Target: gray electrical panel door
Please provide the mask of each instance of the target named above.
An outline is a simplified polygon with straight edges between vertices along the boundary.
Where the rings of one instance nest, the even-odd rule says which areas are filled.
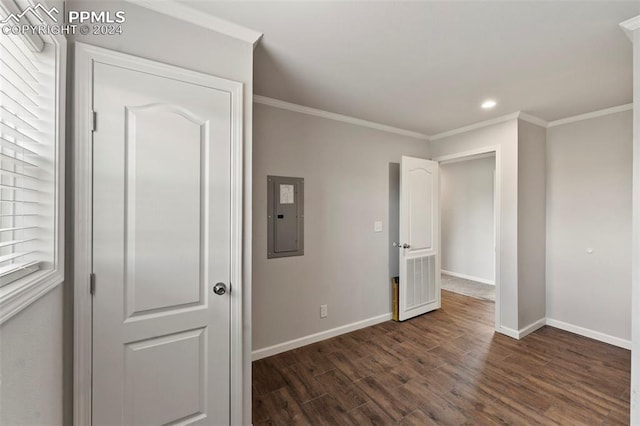
[[[268,213],[268,258],[274,258],[292,256],[299,256],[304,254],[304,178],[268,176],[267,189]]]

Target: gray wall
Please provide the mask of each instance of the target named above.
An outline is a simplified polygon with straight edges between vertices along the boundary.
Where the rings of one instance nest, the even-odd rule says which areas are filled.
[[[393,242],[400,242],[400,226],[399,221],[400,199],[400,163],[390,163],[389,166],[389,223],[387,227],[388,231],[389,259],[389,278],[399,277],[399,255],[398,248],[393,246]]]
[[[539,320],[544,320],[546,311],[545,298],[546,206],[546,129],[519,119],[518,126],[518,281],[518,304],[519,328],[523,329]]]
[[[1,424],[45,424],[50,425],[71,424],[73,403],[72,398],[72,339],[73,285],[68,279],[63,289],[58,289],[2,325],[2,365]],[[78,41],[194,70],[244,83],[245,180],[245,267],[244,271],[246,290],[249,290],[251,242],[250,236],[251,216],[246,212],[251,210],[251,166],[253,49],[251,45],[182,21],[123,2],[69,1],[66,9],[99,10],[125,10],[127,19],[121,36],[72,36],[69,46],[69,56],[73,56],[73,42]],[[250,362],[250,323],[251,307],[250,291],[244,292],[245,319],[245,347],[248,357],[245,361],[245,393],[249,396],[251,387]],[[68,210],[67,223],[68,230],[74,226],[70,209],[73,204],[73,187],[70,181],[67,193]],[[71,102],[74,83],[72,61],[70,61],[68,84],[68,113],[72,114]],[[67,129],[69,154],[72,149],[72,124]],[[251,398],[244,399],[244,411],[250,416]],[[66,168],[72,173],[73,167],[70,155]],[[70,276],[72,265],[67,265],[67,276]],[[7,368],[21,363],[25,366],[20,368]],[[73,254],[68,246],[67,257],[71,259]],[[69,124],[74,121],[70,115]],[[64,327],[62,315],[64,310]]]
[[[442,164],[440,168],[441,236],[442,270],[477,278],[494,283],[495,258],[494,253],[494,186],[495,156],[478,159]]]
[[[2,388],[0,404],[0,424],[8,426],[17,425],[63,425],[63,339],[62,286],[58,286],[42,298],[3,324],[1,330],[0,368],[2,372]]]
[[[627,111],[615,114],[555,127],[548,129],[547,160],[547,317],[627,340],[631,339],[631,200],[632,178],[632,112]],[[593,249],[592,255],[585,252],[589,248]]]
[[[389,198],[390,163],[399,163],[402,155],[427,158],[427,142],[362,127],[256,104],[254,110],[254,164],[253,343],[254,349],[260,349],[390,312],[389,251]],[[267,260],[266,175],[303,177],[305,181],[305,256]],[[328,318],[319,318],[320,304],[328,304]],[[383,220],[383,233],[373,233],[375,220]]]
[[[432,158],[465,152],[491,146],[500,146],[500,161],[497,160],[497,182],[501,185],[502,195],[499,206],[501,215],[500,226],[499,252],[501,257],[501,270],[496,272],[499,282],[500,311],[499,316],[501,322],[500,326],[513,331],[518,331],[518,272],[517,268],[518,230],[518,119],[514,119],[496,124],[430,142],[430,153]]]

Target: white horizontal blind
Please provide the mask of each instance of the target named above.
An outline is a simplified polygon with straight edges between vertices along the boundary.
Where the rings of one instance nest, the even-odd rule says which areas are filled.
[[[0,287],[39,270],[47,260],[50,235],[48,231],[52,209],[51,197],[52,165],[51,146],[55,117],[54,98],[55,58],[51,44],[41,52],[32,52],[19,36],[1,35],[0,42]]]

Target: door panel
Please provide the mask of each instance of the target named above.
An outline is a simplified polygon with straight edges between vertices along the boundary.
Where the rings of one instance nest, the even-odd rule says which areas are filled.
[[[433,227],[433,214],[424,214],[433,211],[433,191],[434,177],[432,172],[422,167],[415,167],[407,171],[408,183],[409,225],[408,232],[409,232],[410,250],[427,249],[432,249]]]
[[[125,362],[125,373],[126,377],[125,396],[126,405],[124,415],[125,423],[133,425],[162,425],[180,420],[184,422],[202,419],[206,411],[205,399],[206,395],[206,365],[206,330],[201,328],[196,330],[176,333],[171,335],[152,338],[126,345]],[[165,369],[158,369],[159,365],[175,364],[179,368]],[[158,405],[159,399],[164,402]],[[179,399],[173,396],[180,395]]]
[[[202,191],[201,184],[208,173],[209,162],[203,162],[207,148],[208,124],[180,109],[170,109],[161,103],[126,109],[126,114],[126,209],[127,261],[126,265],[127,309],[129,316],[171,309],[191,304],[204,304],[204,284],[202,275],[204,256],[203,240],[200,236],[204,214],[203,207],[207,205],[207,191]],[[176,167],[176,153],[179,153],[180,167]],[[172,261],[178,254],[181,261]],[[161,193],[162,199],[155,199]],[[170,240],[171,249],[166,245]]]
[[[230,294],[216,295],[211,291],[216,282],[230,283],[230,188],[231,96],[229,92],[97,62],[94,66],[94,109],[98,117],[94,140],[93,270],[97,278],[93,312],[93,423],[97,425],[184,424],[229,424],[230,396]]]
[[[400,252],[399,319],[404,320],[440,308],[439,209],[439,170],[437,162],[411,157],[402,157],[400,184]]]

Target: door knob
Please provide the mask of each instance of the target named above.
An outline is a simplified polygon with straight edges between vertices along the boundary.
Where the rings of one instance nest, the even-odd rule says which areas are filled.
[[[406,243],[402,244],[395,242],[393,243],[393,247],[398,248],[402,248],[406,249],[410,248],[410,245]]]
[[[218,282],[213,288],[213,292],[217,295],[223,295],[226,293],[227,289],[226,285],[224,283]]]

